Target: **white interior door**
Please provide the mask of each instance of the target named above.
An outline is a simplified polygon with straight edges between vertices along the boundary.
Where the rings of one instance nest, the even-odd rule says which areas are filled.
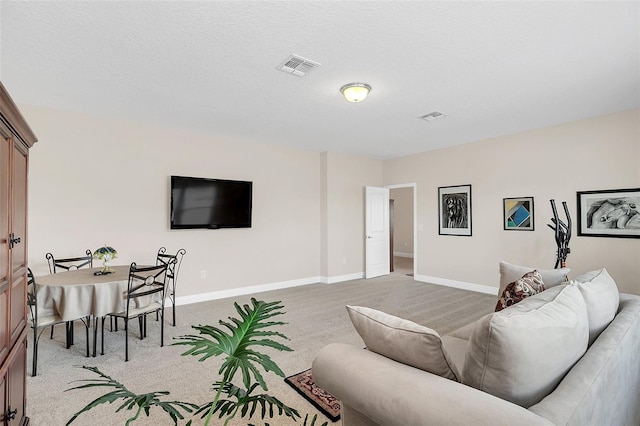
[[[371,278],[389,274],[390,272],[390,252],[389,229],[389,192],[388,188],[371,187],[365,187],[366,203],[366,217],[365,232],[366,238],[365,249],[366,253],[365,278]]]

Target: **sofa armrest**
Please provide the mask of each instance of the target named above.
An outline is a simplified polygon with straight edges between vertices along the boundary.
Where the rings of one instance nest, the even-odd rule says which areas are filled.
[[[314,381],[343,402],[380,425],[421,425],[425,424],[442,425],[489,425],[493,426],[521,424],[534,425],[553,425],[549,421],[521,407],[470,387],[397,362],[364,349],[340,343],[333,343],[321,349],[314,359],[312,367]]]

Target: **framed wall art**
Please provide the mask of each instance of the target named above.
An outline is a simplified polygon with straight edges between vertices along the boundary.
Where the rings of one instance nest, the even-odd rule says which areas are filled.
[[[516,198],[503,198],[503,216],[504,230],[534,231],[534,197],[520,197]]]
[[[577,192],[578,236],[640,238],[640,213],[638,209],[640,205],[640,188],[627,189],[585,191]]]
[[[472,236],[471,196],[471,185],[460,185],[456,186],[447,186],[438,188],[439,224],[439,235],[447,235]]]

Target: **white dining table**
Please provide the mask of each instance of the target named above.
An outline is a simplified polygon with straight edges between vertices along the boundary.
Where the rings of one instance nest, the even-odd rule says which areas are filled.
[[[70,321],[89,316],[100,318],[110,313],[123,311],[126,307],[126,300],[124,296],[127,290],[129,271],[129,265],[113,266],[114,273],[105,275],[93,275],[103,268],[90,268],[74,270],[36,277],[36,293],[38,301],[38,316],[58,315],[65,321]]]
[[[52,274],[36,277],[36,295],[38,302],[38,315],[43,317],[56,314],[66,321],[71,321],[87,317],[92,318],[94,323],[94,347],[93,356],[96,356],[96,340],[98,320],[110,313],[121,312],[126,309],[126,290],[127,292],[130,266],[126,265],[111,266],[113,273],[104,275],[93,275],[103,268],[86,268]],[[142,302],[150,302],[151,300],[142,301],[136,299],[136,305]],[[155,296],[161,298],[159,293]]]

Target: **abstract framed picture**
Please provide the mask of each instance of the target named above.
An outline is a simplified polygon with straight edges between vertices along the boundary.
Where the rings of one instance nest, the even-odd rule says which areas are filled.
[[[534,231],[534,197],[519,197],[515,198],[503,198],[503,212],[504,230]]]
[[[638,209],[640,205],[640,188],[626,189],[586,191],[577,192],[578,235],[582,236],[633,238],[640,238],[640,213]]]
[[[447,186],[438,188],[439,224],[439,235],[472,236],[471,185],[458,185],[456,186]]]

